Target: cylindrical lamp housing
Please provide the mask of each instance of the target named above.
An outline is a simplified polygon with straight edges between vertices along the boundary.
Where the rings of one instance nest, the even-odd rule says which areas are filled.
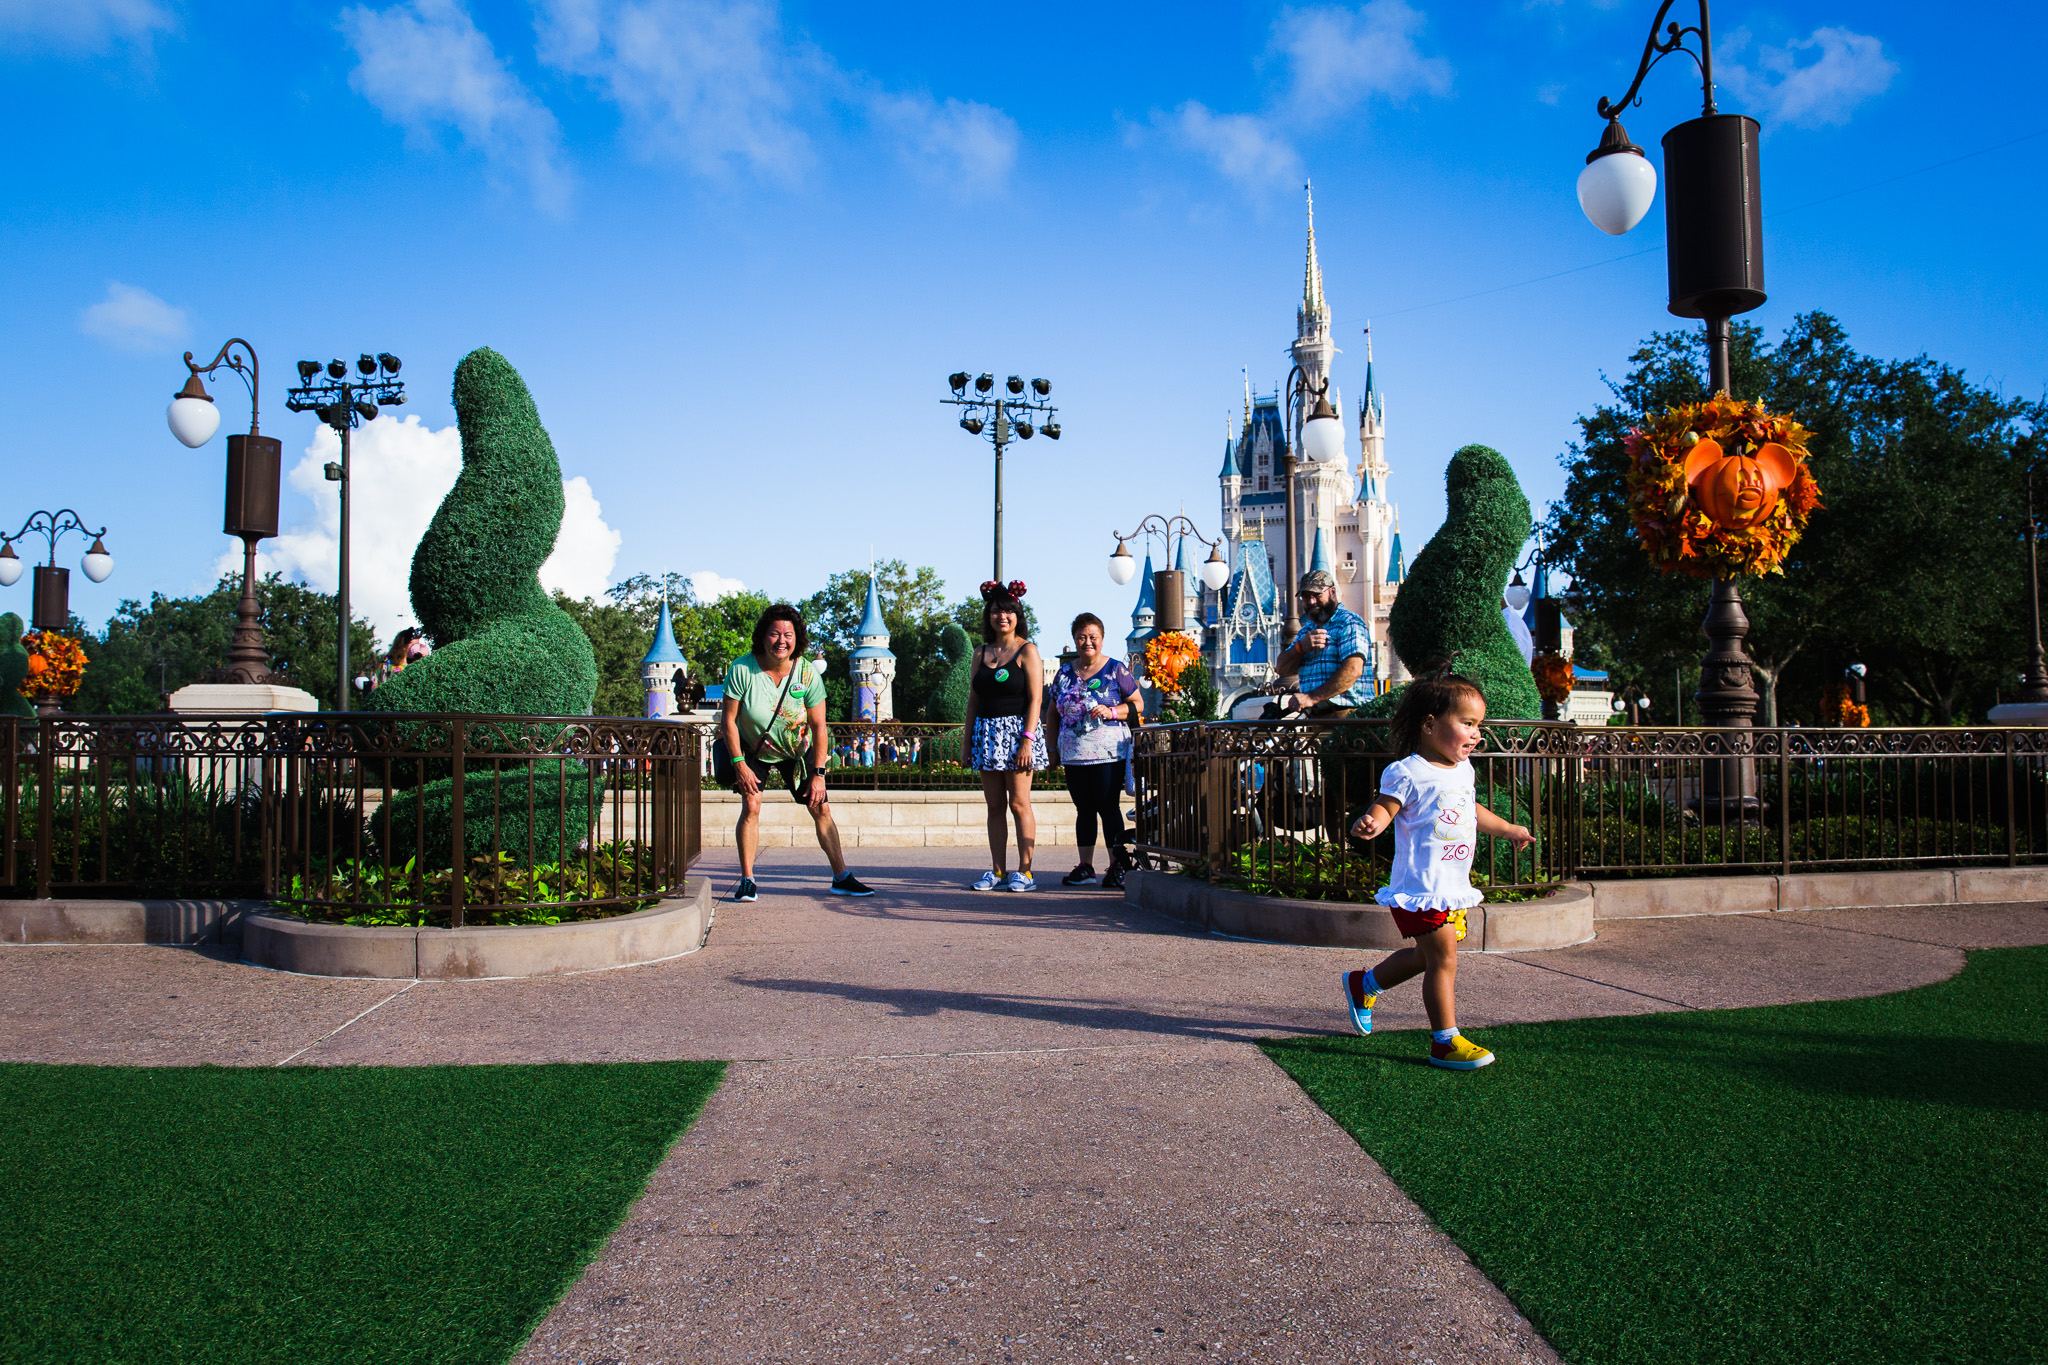
[[[1743,115],[1715,115],[1679,123],[1664,136],[1669,312],[1687,318],[1729,317],[1758,308],[1767,300],[1764,290],[1757,121]]]
[[[227,465],[224,528],[227,534],[250,540],[276,537],[279,527],[281,440],[244,434],[230,436],[227,441]]]
[[[1533,642],[1537,650],[1558,652],[1562,651],[1562,622],[1560,601],[1552,597],[1538,598],[1535,604],[1535,628],[1533,634]]]
[[[68,568],[48,565],[39,565],[34,567],[33,590],[32,627],[37,630],[62,631],[68,627],[70,615],[68,604]]]
[[[1155,614],[1154,625],[1158,631],[1180,631],[1184,629],[1184,576],[1178,569],[1155,570],[1154,578]]]

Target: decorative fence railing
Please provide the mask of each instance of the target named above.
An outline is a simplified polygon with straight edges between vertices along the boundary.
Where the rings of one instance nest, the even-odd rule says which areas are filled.
[[[829,726],[830,759],[828,786],[850,791],[904,789],[927,790],[956,788],[981,789],[981,774],[960,764],[962,725],[916,722],[832,722]],[[1034,777],[1034,787],[1064,789],[1064,772],[1058,767],[1056,752],[1047,751],[1051,765]]]
[[[1474,880],[1501,889],[1532,889],[1575,878],[1878,869],[1887,867],[2001,865],[2048,861],[2048,729],[1674,729],[1526,723],[1487,725],[1473,761],[1481,803],[1538,835],[1535,848],[1517,853],[1505,841],[1479,837],[1474,852]],[[1393,758],[1384,721],[1201,722],[1144,729],[1135,744],[1137,850],[1153,860],[1261,892],[1341,900],[1368,900],[1386,878],[1392,835],[1368,843],[1348,837],[1349,826],[1375,795],[1381,769]]]
[[[313,917],[364,923],[475,925],[583,918],[653,901],[680,885],[700,850],[702,731],[691,724],[602,718],[318,713],[186,718],[169,715],[0,721],[0,824],[4,824],[4,892],[16,896],[241,896],[265,898]]]

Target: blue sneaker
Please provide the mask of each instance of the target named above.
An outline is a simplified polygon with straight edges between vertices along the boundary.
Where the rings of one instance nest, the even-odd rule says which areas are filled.
[[[1035,880],[1032,874],[1020,872],[1011,872],[1004,885],[1005,890],[1011,892],[1029,892],[1035,890]]]
[[[751,877],[741,876],[732,898],[736,902],[752,902],[758,900],[758,891],[755,881]]]
[[[996,872],[992,870],[984,872],[978,880],[972,884],[971,889],[978,891],[992,891],[998,889],[1002,884],[1002,877]]]
[[[1350,970],[1342,974],[1343,993],[1352,1024],[1359,1034],[1370,1036],[1373,1024],[1373,1010],[1378,994],[1364,994],[1363,989],[1365,970]]]

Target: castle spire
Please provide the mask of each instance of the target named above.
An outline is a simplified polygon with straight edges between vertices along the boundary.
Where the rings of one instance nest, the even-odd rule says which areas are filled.
[[[1303,300],[1298,315],[1298,334],[1302,339],[1328,329],[1329,316],[1316,246],[1313,216],[1312,182],[1304,184],[1307,197],[1307,240]]]

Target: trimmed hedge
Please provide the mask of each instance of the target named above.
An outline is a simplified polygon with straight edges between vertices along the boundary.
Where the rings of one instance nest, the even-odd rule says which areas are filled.
[[[1530,505],[1506,459],[1490,447],[1474,444],[1459,449],[1450,460],[1446,476],[1447,517],[1417,557],[1390,611],[1389,632],[1398,656],[1416,670],[1438,656],[1454,655],[1453,670],[1480,685],[1491,719],[1540,719],[1543,707],[1532,676],[1502,617],[1501,594],[1530,526]],[[1391,714],[1400,694],[1396,690],[1376,699],[1368,709],[1371,714]]]
[[[24,623],[18,613],[0,613],[0,716],[34,717],[35,706],[17,690],[28,671],[28,653],[22,642]]]

